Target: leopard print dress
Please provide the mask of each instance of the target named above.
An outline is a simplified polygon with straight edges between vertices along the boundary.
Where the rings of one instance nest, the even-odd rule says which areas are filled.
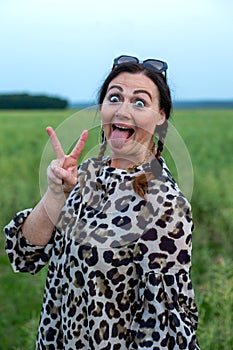
[[[75,349],[98,350],[140,350],[199,349],[196,334],[198,316],[190,277],[192,234],[193,223],[190,205],[179,189],[164,162],[161,177],[149,181],[146,201],[133,191],[132,178],[148,170],[149,163],[139,167],[131,172],[110,167],[94,159],[90,159],[82,164],[79,170],[79,181],[67,200],[49,243],[44,247],[31,245],[23,236],[21,228],[24,221],[30,213],[31,209],[25,210],[17,214],[11,222],[5,227],[7,252],[14,271],[36,273],[48,263],[48,270],[37,340],[36,349],[43,350]],[[86,184],[81,192],[80,183]]]

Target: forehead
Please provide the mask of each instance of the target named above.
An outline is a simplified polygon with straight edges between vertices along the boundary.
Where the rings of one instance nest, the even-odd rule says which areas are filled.
[[[148,77],[141,72],[139,73],[134,73],[122,72],[109,83],[109,85],[108,89],[115,85],[119,85],[120,86],[124,89],[131,90],[137,90],[141,89],[149,91],[154,94],[158,95],[158,89],[154,82]]]

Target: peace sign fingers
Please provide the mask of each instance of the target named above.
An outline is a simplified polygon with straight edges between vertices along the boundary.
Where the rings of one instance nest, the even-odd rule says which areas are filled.
[[[57,159],[62,160],[64,160],[65,156],[65,155],[59,140],[57,137],[55,132],[52,127],[51,128],[50,126],[46,128],[47,134],[48,134]]]
[[[69,155],[66,155],[64,152],[60,142],[53,128],[49,126],[46,130],[48,134],[54,151],[57,159],[50,164],[47,172],[48,176],[48,183],[51,190],[55,193],[61,193],[61,190],[67,193],[73,189],[77,182],[77,163],[86,143],[88,136],[88,131],[84,130],[75,146]]]

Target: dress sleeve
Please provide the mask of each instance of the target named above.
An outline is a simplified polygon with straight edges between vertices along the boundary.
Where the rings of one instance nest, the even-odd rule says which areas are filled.
[[[191,241],[193,225],[190,205],[184,197],[180,196],[170,196],[171,201],[166,201],[164,208],[155,219],[154,227],[147,228],[138,243],[135,258],[136,267],[140,278],[138,301],[138,307],[133,320],[133,329],[135,333],[132,349],[144,350],[147,349],[171,349],[175,350],[182,349],[199,349],[196,334],[198,315],[194,297],[194,293],[190,277],[191,259],[191,249],[192,245]]]
[[[37,273],[42,268],[47,264],[50,258],[53,247],[54,235],[52,237],[49,243],[45,246],[40,246],[32,245],[22,234],[22,226],[24,222],[29,215],[32,209],[27,209],[20,212],[15,215],[15,216],[7,226],[5,226],[4,231],[6,235],[6,251],[13,269],[16,272],[27,272],[33,274]]]

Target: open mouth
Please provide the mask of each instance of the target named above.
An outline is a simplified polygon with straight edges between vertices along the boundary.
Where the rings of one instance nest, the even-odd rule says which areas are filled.
[[[130,126],[125,124],[118,123],[116,124],[112,124],[112,126],[111,141],[113,145],[119,148],[121,148],[128,139],[130,139],[135,132],[134,128]]]
[[[135,132],[135,131],[131,126],[120,124],[113,124],[112,127],[113,132],[119,134],[119,136],[120,137],[124,136],[123,135],[123,134],[125,134],[128,136],[125,138],[130,138]],[[121,134],[122,134],[122,136],[120,136]]]

